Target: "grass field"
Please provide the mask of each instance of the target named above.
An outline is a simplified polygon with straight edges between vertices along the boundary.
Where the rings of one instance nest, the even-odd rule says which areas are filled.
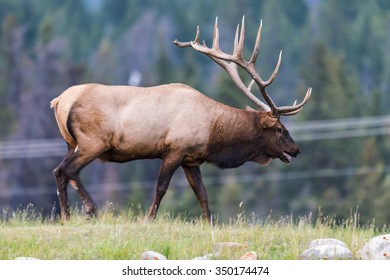
[[[116,210],[110,205],[100,210],[98,218],[86,220],[84,215],[77,210],[73,210],[71,220],[64,225],[45,219],[37,212],[31,208],[9,213],[4,210],[0,222],[0,259],[5,260],[20,257],[31,257],[48,260],[59,259],[125,260],[129,259],[134,260],[140,259],[142,252],[146,250],[153,250],[165,255],[168,259],[177,260],[191,259],[208,254],[213,254],[215,259],[237,259],[246,252],[255,251],[259,259],[273,260],[298,259],[300,254],[307,249],[311,240],[319,238],[336,238],[345,242],[354,254],[371,238],[382,232],[386,229],[376,229],[372,226],[358,226],[357,215],[353,215],[349,220],[338,222],[326,217],[317,218],[313,221],[311,217],[294,218],[290,216],[276,219],[270,217],[261,221],[252,215],[246,216],[244,210],[228,223],[216,223],[212,226],[205,222],[198,219],[188,218],[172,218],[167,214],[161,213],[155,222],[145,222],[143,213],[135,215],[132,211],[124,212]],[[224,242],[234,242],[245,244],[245,247],[231,248],[223,248],[220,244]]]

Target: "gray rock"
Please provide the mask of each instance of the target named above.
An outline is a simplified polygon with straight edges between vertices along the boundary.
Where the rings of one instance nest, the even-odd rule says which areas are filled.
[[[358,258],[365,260],[390,260],[390,234],[385,234],[387,235],[383,235],[375,237],[368,241],[357,253]]]
[[[320,239],[316,239],[310,242],[309,248],[313,248],[318,246],[327,245],[336,245],[341,246],[347,248],[348,248],[346,244],[343,242],[337,239],[331,238],[324,238]]]
[[[141,259],[144,260],[166,260],[167,258],[163,255],[159,253],[152,251],[144,251],[141,255]]]
[[[300,259],[309,260],[341,260],[352,259],[353,256],[351,251],[347,248],[345,246],[335,245],[319,245],[321,246],[312,247],[305,251],[300,255]]]

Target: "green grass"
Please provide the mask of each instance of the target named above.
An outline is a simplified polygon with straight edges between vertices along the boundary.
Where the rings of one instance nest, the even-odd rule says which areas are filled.
[[[62,226],[58,221],[53,222],[48,219],[43,219],[39,212],[29,208],[11,213],[7,213],[4,209],[0,221],[0,259],[4,260],[16,258],[22,256],[49,260],[54,259],[130,260],[138,260],[144,250],[153,250],[165,255],[168,259],[179,260],[190,259],[208,254],[214,254],[214,259],[237,259],[246,252],[255,251],[260,259],[275,260],[298,259],[302,252],[307,249],[311,240],[319,238],[336,238],[345,242],[354,254],[371,238],[384,230],[377,230],[372,226],[358,226],[357,215],[352,215],[351,219],[336,224],[334,220],[322,217],[313,221],[308,217],[298,218],[290,217],[260,220],[253,216],[247,216],[243,212],[226,224],[216,222],[213,226],[198,219],[178,217],[174,218],[161,212],[155,222],[145,222],[143,213],[135,215],[132,211],[126,212],[119,212],[109,205],[100,211],[99,215],[96,219],[86,220],[84,215],[77,210],[73,210],[71,220]],[[246,248],[220,248],[220,242],[235,242],[246,244]]]

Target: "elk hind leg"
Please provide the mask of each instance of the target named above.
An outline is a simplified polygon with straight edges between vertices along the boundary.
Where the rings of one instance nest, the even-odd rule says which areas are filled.
[[[75,189],[81,198],[83,202],[83,207],[88,219],[92,218],[96,216],[96,205],[92,198],[89,194],[85,189],[82,183],[79,178],[78,173],[76,178],[75,176],[75,179],[72,179],[69,181],[71,186]]]
[[[62,223],[69,219],[70,215],[67,192],[67,185],[69,181],[69,179],[65,172],[64,173],[63,167],[69,160],[72,156],[74,152],[74,149],[69,147],[68,149],[68,153],[67,154],[59,165],[58,167],[53,170],[53,174],[56,180],[57,186],[57,195],[59,200],[61,215],[61,219]]]
[[[94,150],[83,149],[77,148],[61,163],[56,172],[62,172],[67,178],[67,182],[70,182],[71,186],[75,189],[83,201],[83,205],[88,218],[94,217],[96,210],[96,205],[95,203],[89,194],[85,189],[79,177],[81,170],[100,155],[104,150],[95,146]]]

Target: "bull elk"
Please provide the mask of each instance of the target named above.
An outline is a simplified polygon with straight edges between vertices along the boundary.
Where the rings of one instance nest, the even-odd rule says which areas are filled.
[[[262,26],[261,21],[258,31],[254,50],[249,61],[243,57],[245,28],[245,16],[241,24],[237,26],[233,54],[223,53],[219,47],[219,35],[217,19],[215,23],[212,47],[199,43],[199,25],[194,41],[186,42],[173,41],[179,47],[191,47],[197,51],[206,55],[227,71],[238,88],[257,106],[260,110],[241,110],[219,103],[187,85],[181,84],[170,84],[150,87],[112,86],[96,84],[86,84],[71,87],[51,102],[60,131],[68,146],[68,152],[58,167],[52,171],[56,179],[62,223],[70,217],[67,194],[68,182],[74,187],[82,199],[87,216],[95,215],[96,208],[95,204],[79,179],[79,173],[87,165],[97,158],[112,162],[126,162],[132,160],[158,158],[162,160],[153,201],[147,216],[150,220],[155,218],[161,201],[167,190],[173,174],[181,166],[190,185],[199,201],[203,218],[211,219],[206,190],[202,180],[200,165],[205,162],[210,163],[220,168],[235,168],[249,161],[265,164],[277,158],[286,163],[290,163],[292,157],[296,157],[300,151],[287,130],[280,120],[280,115],[288,116],[296,114],[301,110],[311,95],[311,88],[308,89],[302,103],[277,108],[265,89],[273,82],[281,62],[281,53],[271,77],[267,80],[263,80],[254,68],[259,51]],[[249,86],[245,86],[238,73],[238,66],[245,70],[253,79]],[[266,103],[261,102],[252,92],[252,87],[255,83]]]

